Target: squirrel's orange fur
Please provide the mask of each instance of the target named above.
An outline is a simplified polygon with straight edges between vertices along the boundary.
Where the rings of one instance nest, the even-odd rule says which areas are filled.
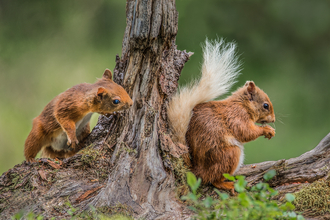
[[[250,81],[231,96],[224,100],[218,101],[211,101],[206,103],[198,104],[193,110],[193,114],[186,134],[186,138],[191,158],[192,169],[195,174],[202,178],[203,182],[211,183],[218,188],[229,189],[233,189],[233,182],[224,182],[223,173],[228,173],[232,175],[242,165],[244,157],[243,144],[256,139],[262,135],[269,139],[275,135],[275,130],[268,125],[262,126],[255,125],[256,122],[261,124],[275,122],[275,117],[272,105],[267,95],[251,81]],[[263,106],[268,104],[268,110]]]
[[[84,83],[76,85],[55,97],[43,110],[40,115],[33,120],[33,127],[26,140],[24,154],[27,161],[31,162],[35,161],[35,157],[40,150],[42,150],[42,156],[45,157],[56,158],[54,157],[63,158],[70,157],[76,153],[75,148],[79,142],[85,138],[90,132],[90,127],[89,123],[92,113],[96,112],[102,114],[110,114],[114,112],[126,109],[132,106],[133,102],[125,90],[119,85],[112,81],[112,74],[110,70],[106,69],[102,78],[93,84]],[[119,100],[118,104],[114,104],[115,100]]]
[[[233,191],[234,187],[232,182],[225,182],[224,173],[234,174],[242,164],[244,159],[243,144],[259,137],[264,136],[269,139],[275,135],[275,130],[269,126],[263,124],[274,122],[275,118],[272,104],[266,93],[260,89],[251,81],[249,81],[226,99],[219,101],[210,101],[227,92],[239,74],[237,60],[235,56],[235,44],[225,44],[222,40],[219,42],[215,41],[214,43],[207,41],[204,50],[204,60],[201,79],[193,84],[180,90],[171,99],[168,106],[168,118],[174,141],[181,144],[186,144],[189,148],[189,155],[183,155],[185,162],[189,165],[196,176],[201,177],[204,183],[211,183],[216,187]],[[264,126],[259,126],[254,123],[260,123]]]

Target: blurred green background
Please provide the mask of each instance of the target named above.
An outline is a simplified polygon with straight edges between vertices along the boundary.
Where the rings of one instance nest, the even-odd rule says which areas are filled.
[[[212,39],[219,37],[236,42],[243,66],[242,74],[233,89],[242,86],[246,80],[252,80],[269,95],[273,103],[277,119],[275,123],[276,137],[269,141],[261,138],[245,145],[246,164],[269,160],[295,157],[315,147],[322,138],[329,132],[330,118],[330,92],[329,88],[330,74],[330,1],[291,0],[263,1],[177,0],[176,5],[179,12],[179,30],[176,43],[179,49],[195,52],[184,69],[179,83],[184,84],[198,76],[202,60],[200,44],[207,38]],[[93,83],[96,79],[101,77],[105,68],[114,69],[116,54],[121,54],[121,46],[126,20],[124,0],[106,0],[36,1],[0,0],[0,174],[24,160],[23,152],[25,140],[32,126],[32,119],[37,116],[51,99],[60,93],[78,83],[87,82]],[[97,114],[93,118],[93,124],[96,124]]]

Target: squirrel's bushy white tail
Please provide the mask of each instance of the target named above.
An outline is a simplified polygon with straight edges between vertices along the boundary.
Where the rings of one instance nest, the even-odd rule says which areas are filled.
[[[210,42],[207,39],[203,48],[203,57],[204,59],[202,67],[202,77],[189,85],[179,89],[179,90],[170,100],[167,110],[170,127],[173,135],[173,141],[183,144],[186,144],[185,137],[192,114],[192,110],[197,104],[206,102],[214,99],[228,92],[228,91],[235,82],[236,77],[240,74],[238,61],[236,56],[235,49],[236,47],[234,43],[225,43],[223,40]]]

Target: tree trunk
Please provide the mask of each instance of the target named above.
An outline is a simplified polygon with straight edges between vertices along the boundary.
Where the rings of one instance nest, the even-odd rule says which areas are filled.
[[[79,147],[84,148],[82,153],[58,162],[52,160],[42,159],[36,164],[30,165],[24,162],[3,174],[0,178],[0,219],[6,219],[23,209],[25,214],[30,211],[41,214],[47,219],[56,216],[56,218],[70,218],[70,204],[64,204],[68,201],[81,212],[92,206],[103,212],[112,213],[116,211],[127,212],[137,218],[152,219],[187,219],[191,214],[186,208],[176,197],[176,190],[173,166],[168,158],[179,157],[185,150],[180,146],[176,146],[169,137],[166,109],[168,98],[176,91],[181,70],[191,54],[176,49],[175,40],[178,27],[178,14],[175,7],[175,0],[127,0],[126,12],[127,24],[123,41],[122,58],[116,57],[116,66],[114,70],[114,81],[124,86],[134,101],[133,107],[120,115],[115,115],[108,117],[100,116],[98,123],[85,141]],[[255,184],[262,180],[263,173],[270,169],[276,169],[278,174],[270,184],[285,192],[297,190],[300,185],[284,185],[296,182],[312,182],[327,175],[330,157],[327,151],[330,145],[330,133],[321,142],[313,151],[308,152],[297,158],[243,166],[239,173],[247,176],[248,184]]]
[[[114,166],[106,185],[90,203],[94,206],[112,206],[118,203],[126,204],[133,209],[135,216],[150,219],[160,218],[165,219],[173,218],[177,219],[181,217],[182,209],[175,199],[175,187],[173,174],[166,171],[163,165],[161,154],[161,146],[163,142],[171,139],[166,139],[167,134],[166,109],[167,97],[176,91],[181,70],[189,57],[188,53],[176,50],[175,42],[178,26],[178,14],[175,7],[175,1],[148,0],[140,1],[128,0],[127,5],[127,23],[123,43],[123,53],[121,59],[117,58],[117,64],[114,72],[116,82],[123,85],[133,99],[134,105],[120,120],[115,121],[116,130],[109,135],[110,145],[115,144],[115,149],[110,162]],[[116,143],[111,143],[111,140],[116,140]]]

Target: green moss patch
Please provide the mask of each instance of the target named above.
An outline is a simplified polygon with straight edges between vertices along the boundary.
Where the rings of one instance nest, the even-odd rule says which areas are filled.
[[[104,219],[117,219],[116,217],[118,217],[118,219],[133,219],[132,217],[133,215],[133,210],[128,206],[127,205],[118,203],[116,206],[113,206],[109,207],[105,206],[97,208],[97,213],[103,214],[104,215],[108,217]]]
[[[322,215],[326,213],[330,213],[330,193],[329,180],[318,180],[313,183],[302,189],[298,192],[294,194],[296,198],[294,202],[297,211],[301,211],[308,212],[309,215]]]
[[[172,164],[172,168],[173,168],[176,181],[177,197],[180,198],[184,195],[187,195],[189,191],[189,187],[187,183],[186,174],[189,170],[187,166],[186,166],[182,157],[178,158],[177,158],[170,156],[171,159],[170,160]]]
[[[98,150],[94,148],[93,149],[93,145],[89,145],[89,146],[80,151],[79,153],[82,154],[81,161],[88,164],[93,163],[100,155],[100,150]]]

